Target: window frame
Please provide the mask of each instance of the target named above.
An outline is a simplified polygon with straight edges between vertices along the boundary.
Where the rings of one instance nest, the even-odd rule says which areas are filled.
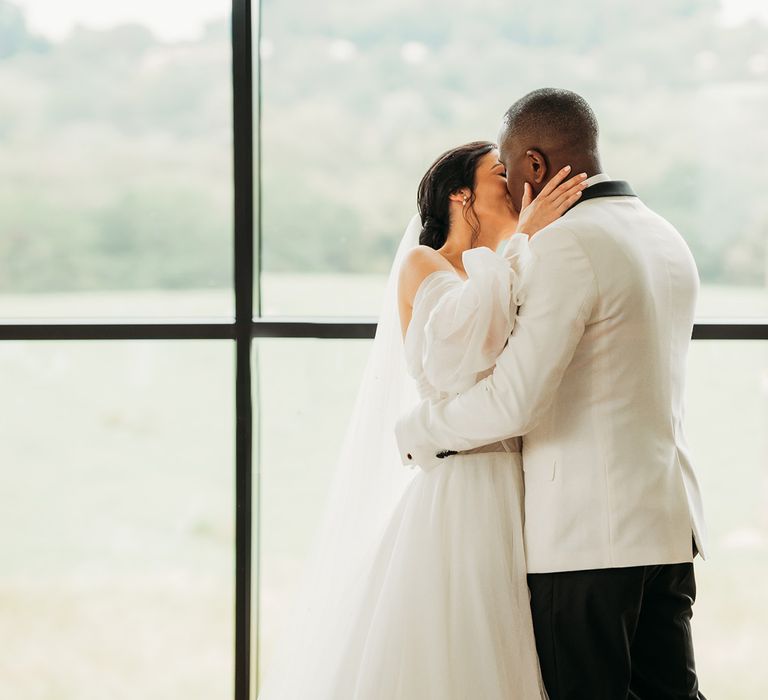
[[[253,404],[259,405],[258,376],[252,377],[252,339],[268,338],[372,339],[376,329],[376,318],[277,317],[263,316],[261,304],[262,248],[261,59],[252,49],[261,42],[261,0],[231,0],[232,74],[233,85],[234,273],[235,317],[211,321],[180,321],[166,319],[100,323],[62,320],[55,322],[0,321],[0,341],[109,340],[234,340],[236,357],[235,466],[235,639],[234,700],[249,700],[252,688],[258,688],[258,679],[251,669],[258,669],[259,651],[258,627],[259,615],[258,590],[260,469],[258,452],[254,469],[253,443],[258,441],[260,425],[259,413],[253,421]],[[695,323],[692,336],[694,340],[768,340],[768,319],[729,319]]]

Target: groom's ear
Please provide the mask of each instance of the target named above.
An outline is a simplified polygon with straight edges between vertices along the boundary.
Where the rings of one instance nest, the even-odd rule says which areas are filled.
[[[526,177],[524,178],[533,184],[537,192],[546,181],[548,168],[546,159],[542,153],[536,149],[530,149],[526,151]]]

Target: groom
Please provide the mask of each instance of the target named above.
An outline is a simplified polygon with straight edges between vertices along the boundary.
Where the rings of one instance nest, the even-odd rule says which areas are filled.
[[[579,204],[533,237],[516,326],[491,375],[460,395],[435,404],[424,402],[398,423],[396,432],[403,463],[429,469],[446,462],[450,454],[518,435],[524,435],[525,535],[532,613],[543,677],[551,700],[699,699],[690,626],[695,589],[692,559],[706,547],[699,487],[684,436],[683,404],[686,364],[698,287],[697,270],[687,245],[673,226],[642,204],[626,182],[611,180],[602,170],[598,148],[598,126],[592,110],[582,97],[561,89],[541,89],[524,96],[507,111],[498,141],[512,202],[521,202],[524,181],[538,193],[565,164],[591,176]]]

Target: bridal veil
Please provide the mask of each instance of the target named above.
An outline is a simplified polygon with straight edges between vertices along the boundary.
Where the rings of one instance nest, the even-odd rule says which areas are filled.
[[[415,383],[407,374],[398,307],[397,291],[400,266],[407,252],[417,245],[421,228],[420,218],[417,214],[411,220],[399,244],[387,281],[376,333],[339,455],[326,506],[301,582],[291,617],[264,673],[264,682],[258,696],[260,700],[300,700],[325,696],[323,690],[333,686],[333,675],[345,653],[345,641],[354,637],[352,627],[364,587],[360,584],[370,570],[385,527],[415,472],[401,465],[393,431],[396,419],[419,400]]]

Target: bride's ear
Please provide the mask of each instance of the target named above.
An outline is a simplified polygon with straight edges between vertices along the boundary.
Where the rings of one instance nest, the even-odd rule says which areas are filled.
[[[526,153],[526,167],[525,180],[535,185],[540,185],[546,182],[548,168],[546,159],[542,153],[535,149],[529,149]]]
[[[449,195],[449,201],[457,202],[463,205],[470,199],[471,193],[467,188],[463,188],[454,192]]]

